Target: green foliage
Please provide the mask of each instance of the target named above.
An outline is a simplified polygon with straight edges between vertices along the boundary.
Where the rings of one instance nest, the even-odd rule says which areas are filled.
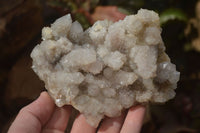
[[[71,14],[74,19],[75,20],[79,21],[83,27],[85,29],[89,27],[91,22],[90,14],[92,10],[96,9],[95,8],[99,2],[99,0],[48,0],[46,1],[47,5],[48,5],[54,8],[58,9],[62,12],[67,13],[71,13]]]
[[[180,9],[172,8],[168,8],[170,9],[167,9],[160,14],[160,21],[161,25],[163,25],[169,22],[170,21],[177,20],[185,22],[187,22],[188,19],[187,18],[186,14]]]
[[[58,8],[63,8],[69,10],[67,11],[73,13],[78,12],[76,11],[80,9],[80,8],[85,10],[88,11],[89,11],[95,8],[97,5],[99,1],[100,0],[47,0],[47,4],[53,7]]]
[[[126,11],[125,15],[126,13],[131,14],[136,13],[138,9],[142,8],[144,6],[145,2],[145,0],[100,0],[100,3],[103,5],[114,5],[121,9],[126,10]]]
[[[118,11],[124,14],[129,15],[131,14],[129,10],[128,12],[128,10],[124,8],[118,7]]]
[[[70,0],[47,0],[47,5],[48,5],[55,8],[60,8],[70,10],[73,12],[75,10],[77,10],[77,5],[75,4]]]
[[[80,13],[76,13],[75,15],[74,13],[74,19],[77,20],[78,20],[78,22],[82,25],[83,29],[87,29],[90,25],[90,24],[87,19],[84,15]]]
[[[186,43],[184,46],[184,51],[187,52],[192,50],[193,49],[191,43]]]

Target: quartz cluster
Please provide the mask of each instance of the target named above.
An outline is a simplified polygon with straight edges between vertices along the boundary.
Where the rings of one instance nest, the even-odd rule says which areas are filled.
[[[158,14],[153,11],[144,9],[140,9],[137,14],[128,16],[123,20],[114,23],[108,20],[98,21],[91,27],[84,31],[79,22],[72,22],[71,16],[68,14],[58,19],[49,27],[44,27],[42,30],[42,37],[43,41],[34,48],[31,54],[33,61],[32,68],[39,77],[39,78],[45,82],[45,86],[51,96],[55,101],[56,105],[60,107],[64,105],[71,105],[85,115],[87,122],[96,128],[104,116],[113,117],[120,116],[122,110],[130,107],[138,103],[150,102],[163,103],[175,96],[175,91],[180,74],[176,69],[175,65],[171,63],[169,58],[165,52],[165,47],[161,37],[161,31]]]

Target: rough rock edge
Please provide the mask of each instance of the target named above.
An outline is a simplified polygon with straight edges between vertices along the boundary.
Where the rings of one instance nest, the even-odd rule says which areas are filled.
[[[55,101],[56,105],[60,107],[66,104],[69,104],[84,114],[89,124],[96,127],[104,116],[113,117],[119,116],[122,110],[128,108],[137,103],[152,102],[156,102],[163,103],[175,96],[174,90],[179,79],[180,73],[176,71],[175,65],[171,63],[169,58],[164,51],[166,50],[161,37],[161,29],[159,25],[159,18],[158,14],[152,11],[142,9],[135,15],[127,16],[124,20],[114,23],[106,20],[102,21],[98,21],[90,28],[84,31],[79,23],[76,21],[72,23],[71,17],[69,14],[58,19],[49,27],[44,27],[42,31],[42,37],[43,41],[33,49],[31,56],[33,60],[33,64],[32,68],[45,83],[45,86],[51,96]]]

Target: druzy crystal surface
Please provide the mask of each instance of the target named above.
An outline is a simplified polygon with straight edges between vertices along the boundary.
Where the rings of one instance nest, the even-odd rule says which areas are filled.
[[[120,116],[122,110],[130,107],[138,103],[150,102],[163,103],[175,96],[175,91],[180,74],[176,69],[175,65],[171,63],[169,58],[165,52],[165,47],[161,37],[161,31],[158,14],[152,11],[140,9],[137,14],[128,16],[123,20],[114,23],[108,20],[98,21],[91,27],[84,31],[79,22],[73,22],[69,14],[58,19],[49,27],[44,27],[42,30],[42,37],[43,41],[34,48],[31,54],[33,61],[32,68],[39,77],[39,78],[45,82],[45,86],[51,96],[55,101],[56,105],[60,107],[64,105],[71,105],[85,115],[88,123],[96,128],[103,117],[105,116],[112,117]]]

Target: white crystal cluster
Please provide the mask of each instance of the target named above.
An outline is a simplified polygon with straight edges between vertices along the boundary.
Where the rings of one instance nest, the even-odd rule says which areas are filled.
[[[161,29],[159,23],[159,18],[158,14],[152,11],[140,9],[137,14],[128,16],[123,20],[114,23],[106,20],[102,21],[98,21],[90,28],[84,31],[81,25],[77,21],[73,22],[69,14],[58,19],[49,27],[44,27],[42,31],[42,37],[43,41],[33,49],[31,56],[33,60],[33,64],[32,68],[45,83],[45,86],[49,93],[55,101],[56,105],[60,107],[64,105],[71,105],[85,115],[87,122],[96,128],[104,116],[113,117],[119,116],[122,110],[128,108],[137,103],[150,102],[157,102],[162,103],[174,97],[175,95],[174,89],[176,88],[180,73],[176,71],[175,65],[171,63],[169,58],[165,52],[165,48],[161,36]]]

